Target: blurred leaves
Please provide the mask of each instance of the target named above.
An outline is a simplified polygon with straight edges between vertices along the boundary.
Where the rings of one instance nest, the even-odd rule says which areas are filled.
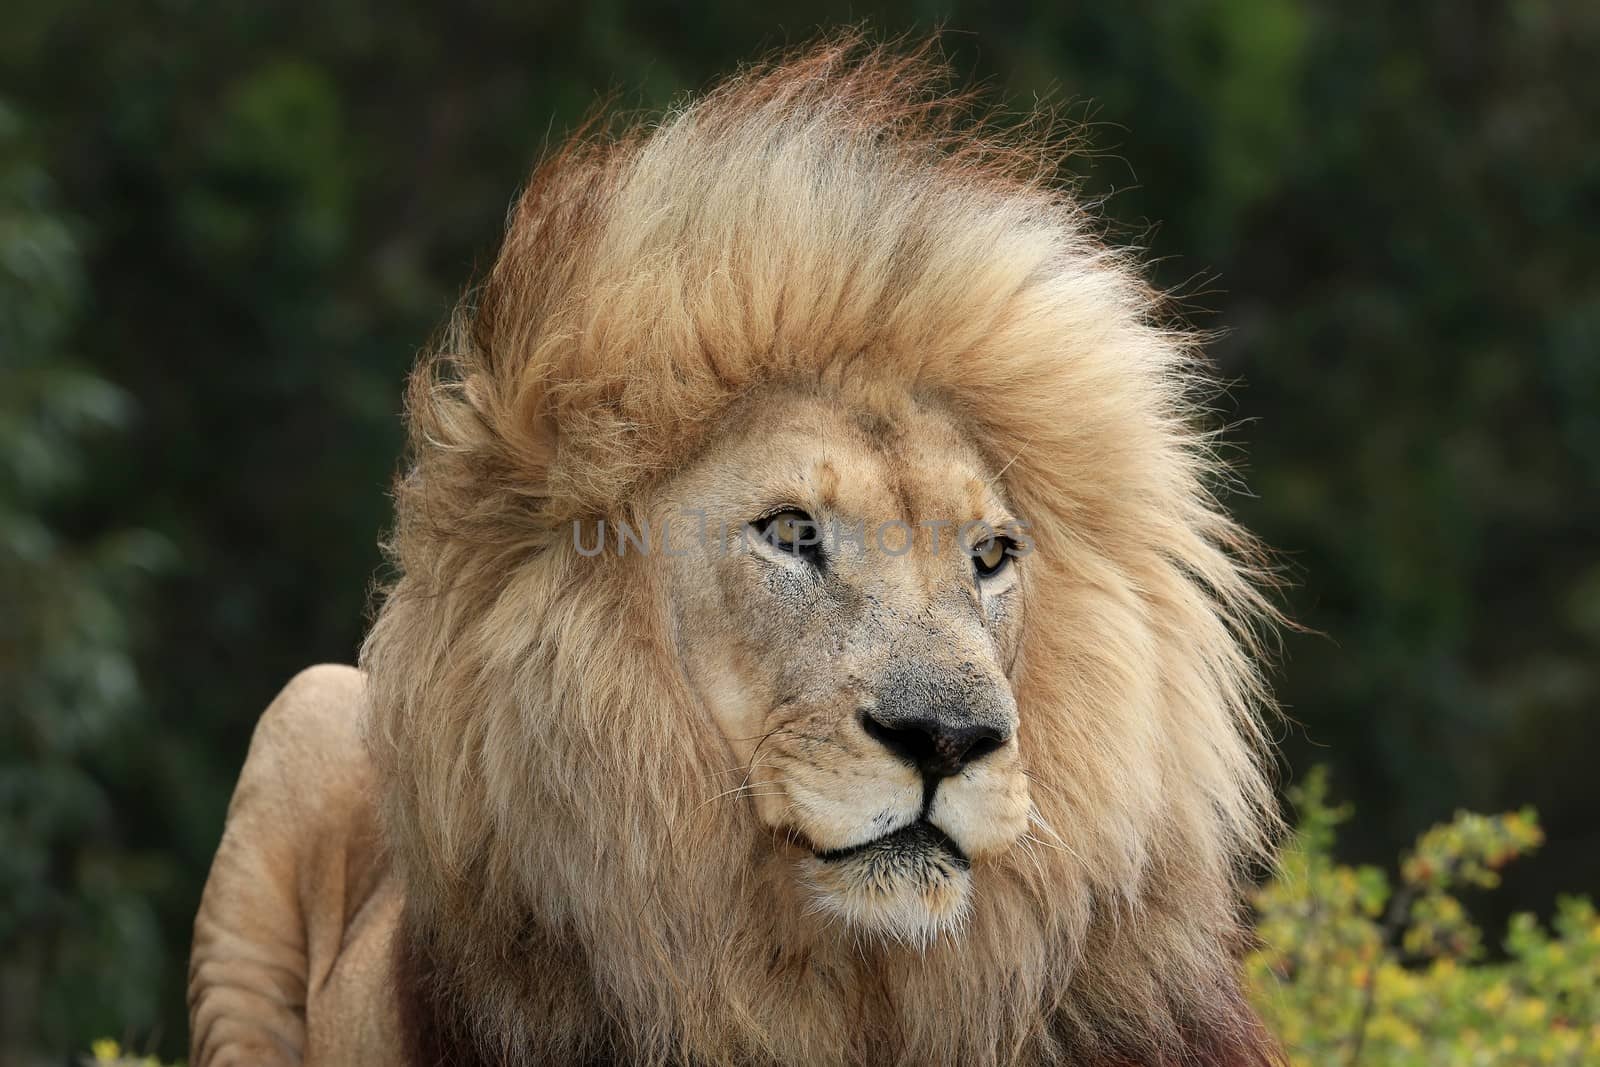
[[[181,205],[178,218],[183,237],[204,265],[227,271],[247,265],[298,272],[330,262],[342,248],[348,211],[340,113],[336,91],[320,70],[308,64],[290,61],[273,64],[244,76],[231,90],[205,139],[198,187]]]
[[[129,397],[65,349],[84,297],[78,244],[28,143],[22,120],[11,107],[0,102],[0,376],[7,383],[0,398],[0,692],[0,1039],[23,1031],[50,1038],[62,1047],[76,1035],[110,1023],[148,1028],[159,1018],[154,988],[123,975],[159,967],[164,952],[156,916],[140,893],[170,877],[170,861],[126,848],[111,799],[91,769],[99,755],[135,735],[141,692],[131,647],[137,602],[151,576],[170,562],[169,545],[150,531],[120,526],[80,535],[62,519],[87,491],[86,443],[125,424],[133,407]]]

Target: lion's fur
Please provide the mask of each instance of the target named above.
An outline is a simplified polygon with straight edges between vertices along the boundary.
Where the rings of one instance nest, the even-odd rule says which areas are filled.
[[[510,216],[500,258],[411,383],[411,465],[398,486],[393,582],[362,654],[372,700],[367,739],[380,774],[383,825],[407,894],[405,934],[433,964],[432,998],[490,1057],[515,1062],[614,1055],[647,1063],[1112,1061],[1254,1063],[1269,1056],[1233,981],[1239,883],[1247,865],[1263,857],[1275,816],[1264,772],[1255,632],[1272,616],[1248,560],[1252,545],[1208,491],[1221,472],[1195,415],[1200,379],[1193,336],[1172,327],[1131,255],[1104,246],[1084,210],[1056,182],[1052,140],[973,124],[924,54],[901,59],[845,39],[740,75],[654,124],[573,139],[539,166]],[[780,909],[748,858],[771,843],[744,809],[704,803],[728,758],[676,667],[658,581],[642,557],[578,559],[567,531],[572,520],[629,515],[705,445],[740,398],[789,381],[850,389],[898,387],[941,399],[995,463],[1010,502],[1032,524],[1028,624],[1015,689],[1039,832],[985,883],[960,934],[920,950],[848,939],[802,913]]]

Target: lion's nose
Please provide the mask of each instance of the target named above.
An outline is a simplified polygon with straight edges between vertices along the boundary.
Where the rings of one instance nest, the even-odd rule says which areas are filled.
[[[885,723],[864,710],[860,715],[864,730],[892,752],[914,764],[926,778],[935,779],[954,775],[968,764],[1002,747],[1008,739],[997,727],[981,724],[954,725],[932,719],[915,719]]]

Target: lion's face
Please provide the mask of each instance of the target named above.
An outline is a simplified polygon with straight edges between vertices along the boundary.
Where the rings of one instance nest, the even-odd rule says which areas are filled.
[[[704,455],[669,484],[660,506],[677,542],[667,557],[678,647],[688,675],[734,757],[724,778],[707,786],[719,803],[750,803],[822,910],[840,916],[853,928],[919,941],[960,921],[971,890],[971,869],[1012,847],[1026,827],[1031,802],[1016,743],[1018,714],[1010,680],[1024,620],[1026,529],[998,493],[993,474],[946,414],[911,401],[780,394],[746,406]]]

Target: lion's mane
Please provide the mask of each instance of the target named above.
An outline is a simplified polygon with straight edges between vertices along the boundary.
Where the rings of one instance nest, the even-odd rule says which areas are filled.
[[[845,39],[746,72],[652,124],[576,136],[539,165],[510,215],[499,260],[414,375],[409,395],[410,465],[398,484],[393,581],[362,654],[372,696],[367,738],[380,772],[386,838],[408,894],[402,950],[432,1026],[489,1061],[794,1062],[1259,1063],[1272,1056],[1235,982],[1241,878],[1264,855],[1273,826],[1255,635],[1271,620],[1247,539],[1207,489],[1222,473],[1198,418],[1195,338],[1172,324],[1131,257],[1102,243],[1092,219],[1056,178],[1057,140],[976,120],[967,101],[946,94],[940,65]],[[628,515],[642,493],[696,453],[742,394],[793,380],[890,382],[940,397],[993,458],[1010,502],[1031,524],[1028,621],[1015,687],[1037,815],[1035,837],[980,886],[963,930],[924,949],[853,941],[781,900],[750,858],[772,845],[746,805],[707,804],[728,753],[678,670],[660,590],[639,558],[577,558],[570,522]]]

